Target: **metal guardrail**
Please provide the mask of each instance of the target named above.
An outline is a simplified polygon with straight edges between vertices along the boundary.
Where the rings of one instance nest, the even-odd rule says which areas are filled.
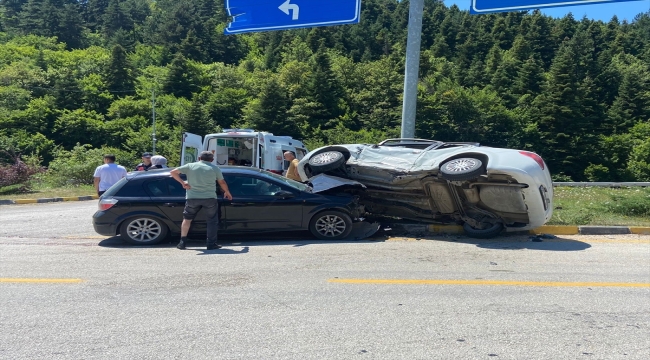
[[[650,182],[553,182],[553,187],[650,187]]]

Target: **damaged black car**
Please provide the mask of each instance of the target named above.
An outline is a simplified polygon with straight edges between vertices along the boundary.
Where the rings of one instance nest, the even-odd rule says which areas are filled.
[[[365,208],[359,204],[359,197],[351,193],[353,189],[366,188],[360,182],[323,175],[315,177],[308,183],[300,183],[270,172],[248,167],[222,166],[222,172],[233,198],[230,202],[219,195],[219,232],[226,234],[298,231],[309,230],[317,239],[330,240],[340,240],[349,237],[354,222],[361,221]],[[136,245],[149,245],[159,243],[172,234],[179,234],[185,201],[185,191],[179,183],[170,177],[169,169],[130,173],[107,191],[100,199],[97,212],[93,216],[93,225],[97,233],[108,236],[120,235],[126,242]],[[207,230],[205,213],[200,212],[192,224],[190,235],[204,236]]]

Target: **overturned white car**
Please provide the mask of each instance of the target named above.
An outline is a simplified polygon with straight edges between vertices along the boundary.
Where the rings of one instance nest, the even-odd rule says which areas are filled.
[[[468,236],[482,238],[494,237],[502,231],[521,231],[535,228],[544,224],[551,218],[553,209],[553,188],[550,173],[543,159],[533,152],[509,149],[485,147],[477,143],[458,143],[419,139],[389,139],[377,144],[353,144],[326,146],[309,152],[299,163],[298,170],[303,181],[308,181],[311,177],[323,173],[359,181],[368,187],[364,190],[358,190],[362,203],[369,214],[407,219],[430,223],[461,223]]]

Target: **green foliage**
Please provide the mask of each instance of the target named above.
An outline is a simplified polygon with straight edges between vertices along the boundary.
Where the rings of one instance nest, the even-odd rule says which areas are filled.
[[[631,216],[650,217],[650,192],[645,189],[634,197],[625,197],[618,195],[611,195],[611,201],[604,203],[607,210],[613,213],[622,215]]]
[[[116,156],[116,163],[122,165],[135,164],[138,158],[132,153],[119,149],[106,147],[102,148],[93,148],[89,145],[83,145],[77,144],[70,150],[59,150],[56,154],[54,159],[50,164],[47,172],[43,180],[53,186],[77,185],[93,183],[93,178],[94,170],[103,163],[103,156],[106,154],[112,154]]]
[[[55,149],[71,151],[77,143],[113,147],[132,153],[152,150],[152,99],[155,95],[157,147],[172,163],[178,152],[181,131],[209,132],[228,127],[245,126],[306,139],[312,148],[320,144],[371,142],[400,135],[408,2],[393,0],[365,0],[359,25],[226,36],[222,33],[229,20],[220,0],[90,0],[81,2],[53,0],[0,0],[0,137],[20,144],[21,150],[39,157],[47,165],[52,159]],[[486,145],[529,149],[543,155],[555,179],[627,181],[649,179],[649,135],[644,126],[650,117],[650,13],[641,14],[633,22],[578,20],[569,15],[557,20],[538,11],[474,16],[438,1],[427,0],[424,15],[416,135],[442,140],[479,142]]]

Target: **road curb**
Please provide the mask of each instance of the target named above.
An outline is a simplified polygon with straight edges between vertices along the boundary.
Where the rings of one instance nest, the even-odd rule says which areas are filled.
[[[100,198],[96,195],[88,195],[86,196],[62,197],[49,198],[27,199],[5,200],[0,200],[0,205],[28,204],[43,203],[59,202],[70,201],[86,201]]]
[[[650,235],[650,227],[626,226],[572,226],[550,225],[546,225],[525,232],[531,234],[570,235],[608,235],[631,234],[637,234]],[[390,227],[396,233],[417,237],[432,234],[464,234],[462,226],[454,225],[432,225],[410,224],[391,224]]]

